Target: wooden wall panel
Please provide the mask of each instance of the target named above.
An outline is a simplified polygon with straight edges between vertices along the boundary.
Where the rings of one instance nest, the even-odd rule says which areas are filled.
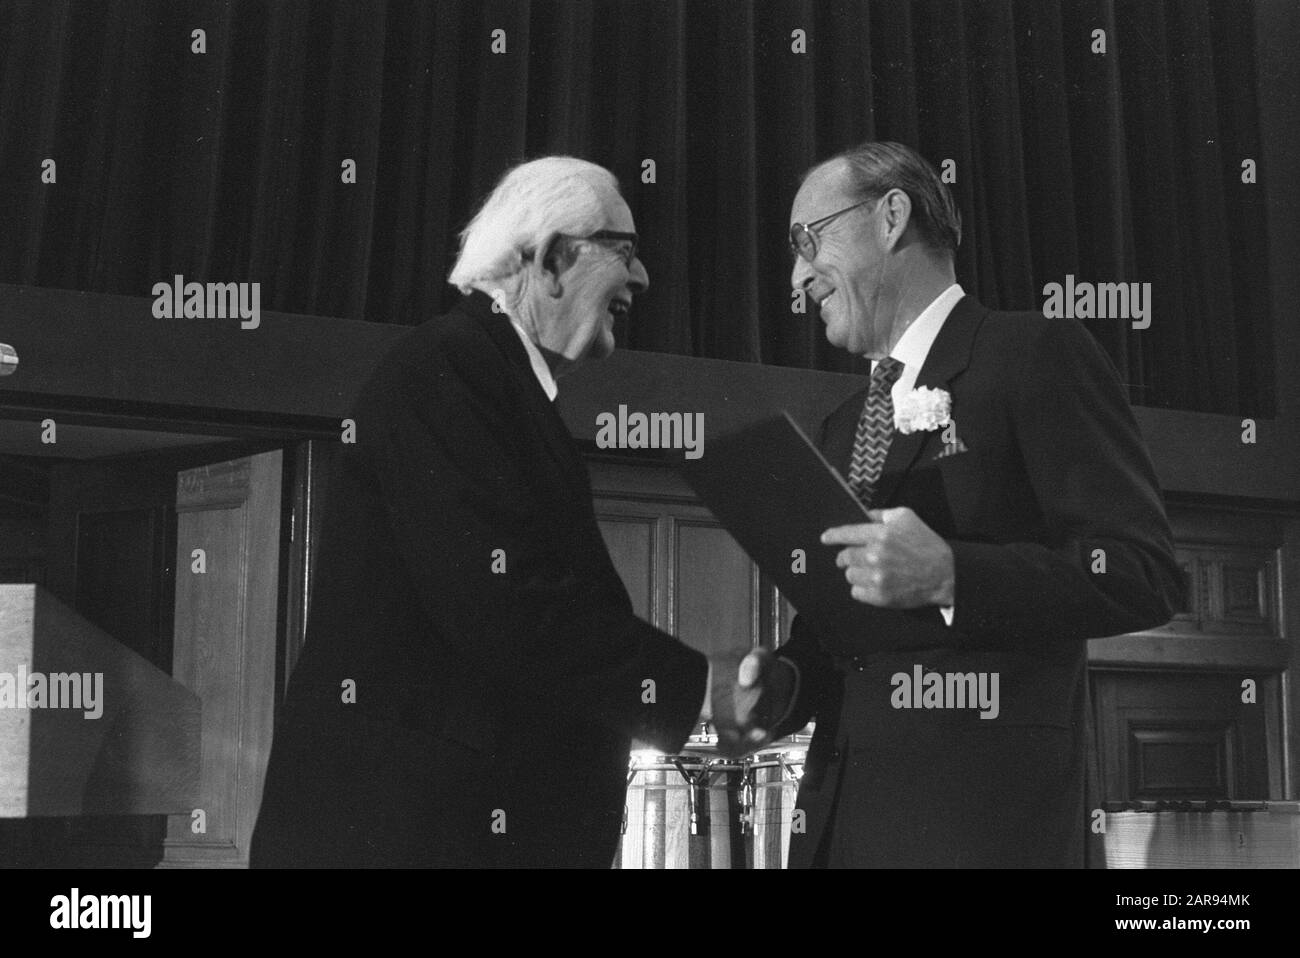
[[[657,516],[613,516],[605,513],[599,521],[599,526],[612,559],[628,591],[636,616],[657,625],[660,619],[656,601],[657,572],[656,567],[656,552],[659,522]]]
[[[1234,809],[1193,811],[1150,810],[1109,812],[1106,817],[1105,856],[1107,868],[1300,868],[1300,803],[1294,802],[1256,803],[1264,807],[1245,809],[1249,803],[1238,803]]]
[[[1288,631],[1296,590],[1295,546],[1288,543],[1300,522],[1291,512],[1241,504],[1218,506],[1178,501],[1169,506],[1178,559],[1188,579],[1188,601],[1169,624],[1140,633],[1094,640],[1089,649],[1103,793],[1106,800],[1275,800],[1295,798],[1292,768],[1296,744],[1286,731],[1296,709],[1290,689],[1297,658],[1296,644]]]
[[[636,465],[593,457],[589,462],[595,494],[595,509],[616,567],[627,586],[638,615],[681,638],[686,644],[705,652],[738,651],[760,644],[773,645],[787,619],[774,587],[765,581],[743,550],[698,501],[671,464],[651,461]]]
[[[675,522],[675,545],[672,572],[674,587],[673,631],[684,643],[709,654],[743,651],[758,645],[760,637],[759,585],[756,567],[730,535],[714,521],[680,519]]]
[[[1282,798],[1277,754],[1270,756],[1268,713],[1281,714],[1277,679],[1257,681],[1256,702],[1243,703],[1242,673],[1178,672],[1101,670],[1093,674],[1097,737],[1104,783],[1103,796],[1108,801],[1189,800],[1261,800]]]

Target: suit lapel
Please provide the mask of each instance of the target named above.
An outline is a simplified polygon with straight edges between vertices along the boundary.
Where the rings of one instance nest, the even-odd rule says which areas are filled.
[[[975,335],[987,312],[973,297],[966,295],[957,303],[943,324],[931,347],[914,386],[947,389],[951,394],[950,383],[966,369],[969,363]],[[873,508],[888,507],[928,439],[936,433],[921,431],[905,434],[895,431],[873,498]]]
[[[462,300],[462,305],[470,315],[479,321],[506,358],[521,382],[529,415],[534,427],[533,431],[560,468],[569,474],[570,481],[579,480],[584,484],[587,480],[586,471],[566,426],[537,380],[528,356],[508,316],[491,310],[491,299],[482,293],[476,291]]]

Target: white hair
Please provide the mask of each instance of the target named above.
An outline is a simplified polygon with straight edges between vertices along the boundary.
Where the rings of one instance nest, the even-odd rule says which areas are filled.
[[[606,168],[571,156],[548,156],[517,165],[504,175],[460,235],[460,252],[447,281],[468,295],[474,283],[510,277],[521,269],[525,253],[532,253],[553,233],[582,236],[602,228],[611,197],[619,197],[618,181]]]

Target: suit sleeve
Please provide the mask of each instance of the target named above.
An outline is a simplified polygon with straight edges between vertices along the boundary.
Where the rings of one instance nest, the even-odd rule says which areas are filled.
[[[827,701],[827,692],[837,678],[832,660],[820,644],[815,629],[811,628],[806,617],[797,613],[791,623],[790,639],[778,649],[778,655],[788,660],[797,668],[799,676],[797,697],[789,712],[773,732],[773,738],[779,739],[794,733],[805,727],[817,714],[823,703]],[[823,419],[815,440],[818,449],[824,448],[827,419]]]
[[[373,460],[399,550],[412,575],[424,611],[440,635],[468,661],[520,696],[529,697],[673,752],[681,746],[695,722],[705,691],[707,659],[634,616],[625,590],[592,549],[592,535],[573,528],[572,513],[557,508],[571,493],[540,476],[541,467],[520,450],[539,448],[519,438],[533,424],[513,373],[492,346],[466,335],[468,342],[419,356],[419,363],[398,361],[391,380],[380,389],[373,422],[357,421],[357,428],[383,430]]]
[[[819,643],[815,630],[808,626],[806,618],[797,615],[791,624],[791,639],[779,649],[778,655],[790,661],[798,670],[799,680],[797,696],[788,713],[773,732],[773,739],[783,738],[804,728],[818,713],[837,680],[837,675],[832,662]]]
[[[955,638],[959,645],[986,646],[1043,639],[1077,640],[1136,631],[1165,623],[1181,600],[1183,580],[1174,560],[1171,534],[1163,508],[1154,470],[1113,366],[1087,330],[1072,319],[1043,324],[1036,340],[1027,347],[1011,406],[1016,442],[1049,534],[1046,542],[983,543],[951,541],[955,568]]]

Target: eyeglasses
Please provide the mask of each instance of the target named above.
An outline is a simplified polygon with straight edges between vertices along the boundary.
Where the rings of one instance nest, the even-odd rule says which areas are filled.
[[[638,246],[638,235],[633,232],[624,232],[609,230],[600,230],[583,237],[568,237],[573,240],[594,242],[603,245],[609,245],[623,257],[626,268],[630,269],[636,257]]]
[[[874,197],[835,212],[810,223],[797,223],[792,225],[790,229],[790,243],[792,252],[797,256],[802,256],[807,262],[812,262],[817,254],[818,246],[818,235],[815,229],[844,214],[867,204],[877,202]]]

